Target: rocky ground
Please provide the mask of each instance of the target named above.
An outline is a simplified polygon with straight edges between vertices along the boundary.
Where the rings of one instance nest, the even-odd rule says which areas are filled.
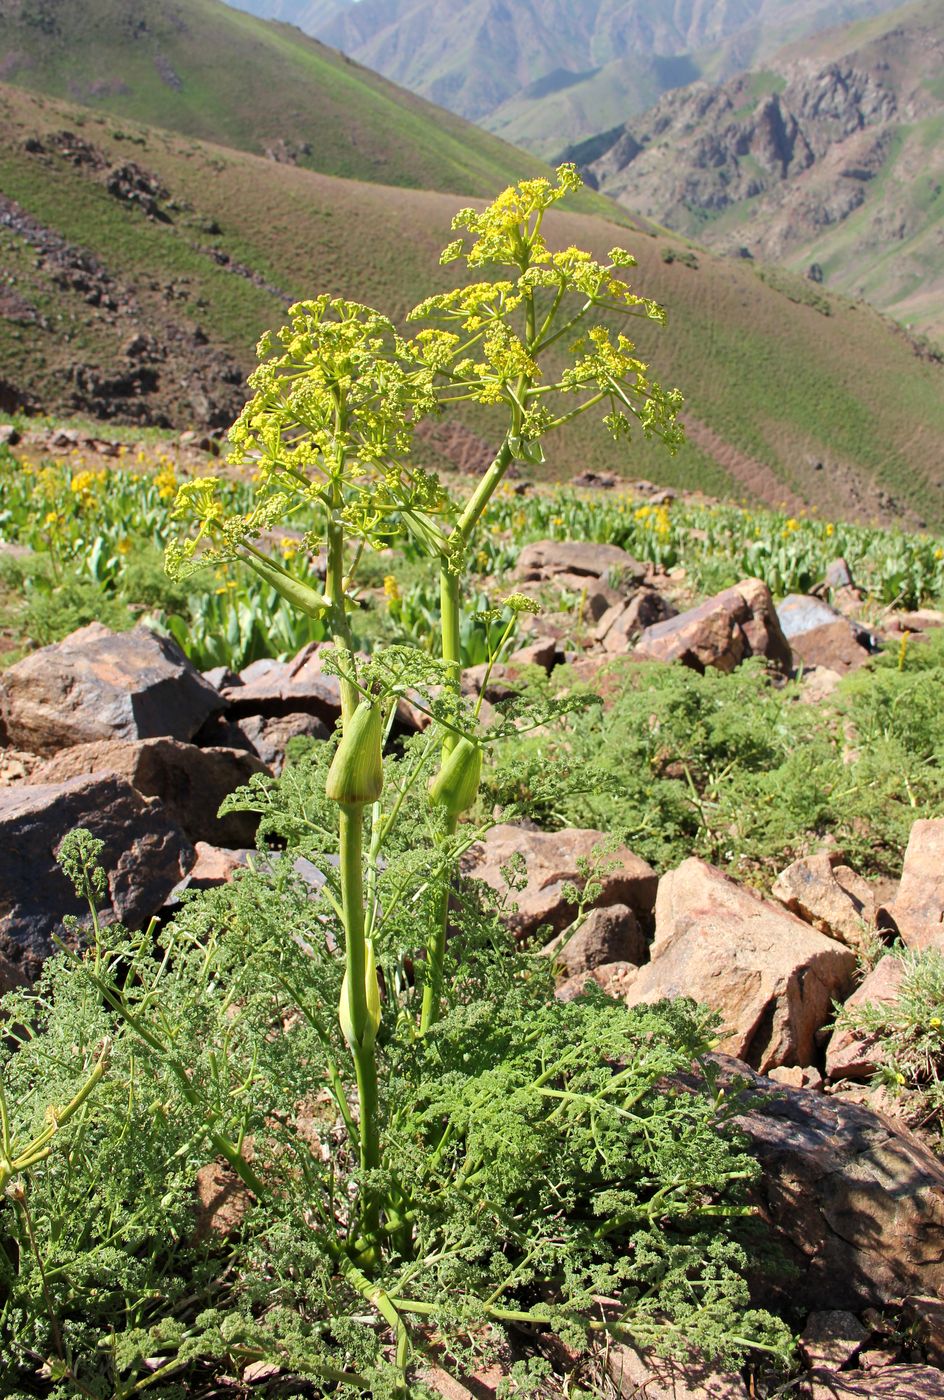
[[[796,1392],[813,1398],[944,1395],[944,1164],[868,1082],[875,1069],[874,1043],[847,1030],[830,1031],[835,1002],[893,1003],[902,977],[898,959],[874,955],[875,941],[944,949],[944,818],[915,822],[897,887],[883,888],[861,878],[831,848],[790,864],[766,898],[700,859],[690,858],[660,876],[632,851],[620,847],[608,862],[595,906],[560,952],[560,935],[574,917],[564,886],[581,878],[578,864],[605,838],[593,830],[540,831],[507,824],[494,827],[467,858],[467,874],[500,889],[510,856],[523,856],[528,877],[510,924],[520,939],[542,933],[561,966],[559,997],[576,997],[591,979],[630,1006],[684,993],[719,1011],[725,1029],[715,1057],[720,1083],[746,1077],[757,1095],[740,1123],[764,1169],[754,1205],[795,1270],[788,1281],[759,1273],[753,1284],[760,1305],[800,1308],[807,1318],[800,1345],[807,1371]],[[222,798],[254,773],[279,772],[292,735],[326,739],[340,714],[338,681],[324,670],[318,644],[287,661],[260,660],[238,675],[222,668],[201,676],[174,643],[142,627],[118,635],[94,623],[8,667],[3,675],[0,810],[0,981],[5,989],[35,978],[67,914],[81,912],[54,856],[64,832],[81,824],[103,839],[112,914],[134,928],[167,914],[181,888],[208,887],[233,878],[254,842],[255,819],[246,813],[217,817]],[[862,599],[841,559],[817,593],[788,598],[776,609],[765,584],[750,578],[688,609],[670,583],[613,546],[543,540],[522,550],[515,573],[518,588],[580,590],[595,625],[582,656],[566,652],[552,613],[488,682],[491,700],[513,691],[525,664],[552,672],[565,660],[590,679],[621,654],[728,672],[749,656],[761,656],[780,677],[803,670],[806,702],[818,704],[849,670],[866,665],[880,638],[858,620]],[[623,1396],[735,1399],[750,1394],[741,1376],[705,1376],[616,1347],[608,1356],[610,1384]],[[915,638],[944,623],[944,613],[887,613],[882,636]],[[492,1395],[500,1377],[488,1374],[462,1382],[433,1376],[444,1395]],[[402,704],[398,722],[405,732],[422,724],[424,716]],[[872,971],[857,985],[858,956],[871,951]],[[477,689],[483,678],[472,670],[464,683]]]

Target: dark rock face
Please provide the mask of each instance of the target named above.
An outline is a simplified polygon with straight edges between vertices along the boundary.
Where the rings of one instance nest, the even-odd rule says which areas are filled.
[[[109,739],[130,740],[166,736],[188,741],[211,713],[224,707],[218,692],[199,675],[176,643],[139,626],[127,633],[115,633],[95,622],[55,644],[36,651],[5,671],[0,696],[0,711],[9,744],[43,756],[80,743]]]
[[[259,818],[253,813],[232,813],[220,818],[216,815],[223,800],[238,787],[246,784],[254,773],[268,773],[265,763],[244,749],[226,748],[199,748],[167,737],[138,741],[107,741],[78,745],[65,750],[32,773],[31,782],[41,784],[62,782],[78,776],[113,772],[127,781],[141,796],[159,798],[164,809],[192,841],[232,847],[248,846],[254,841]]]
[[[809,1090],[776,1086],[734,1059],[717,1056],[726,1077],[742,1076],[761,1102],[735,1120],[763,1171],[754,1193],[764,1221],[796,1272],[779,1276],[769,1268],[753,1282],[759,1304],[815,1310],[827,1299],[831,1308],[861,1312],[865,1307],[886,1305],[913,1294],[940,1294],[944,1287],[944,1165],[909,1132],[867,1108]]]
[[[100,862],[107,871],[110,908],[104,912],[105,922],[116,919],[135,929],[144,925],[194,862],[194,850],[176,823],[156,804],[147,803],[123,778],[107,773],[43,786],[24,785],[0,791],[0,952],[19,971],[31,978],[38,973],[42,960],[54,950],[53,935],[61,930],[63,915],[87,915],[87,909],[77,898],[71,885],[54,860],[64,835],[76,827],[85,827],[105,843]]]

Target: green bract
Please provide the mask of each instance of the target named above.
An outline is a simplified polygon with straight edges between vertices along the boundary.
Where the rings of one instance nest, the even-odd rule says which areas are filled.
[[[345,722],[342,736],[327,776],[326,794],[333,801],[345,806],[362,806],[376,801],[381,795],[383,783],[382,740],[382,719],[379,704],[365,699],[358,704],[353,714]]]

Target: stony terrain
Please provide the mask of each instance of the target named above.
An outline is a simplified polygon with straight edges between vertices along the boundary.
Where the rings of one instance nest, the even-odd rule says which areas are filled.
[[[784,49],[761,68],[716,87],[702,81],[666,96],[647,113],[588,145],[584,159],[597,186],[629,206],[718,250],[792,267],[812,280],[867,299],[938,341],[944,332],[940,236],[942,169],[939,138],[944,100],[939,78],[944,65],[944,6],[931,0]]]

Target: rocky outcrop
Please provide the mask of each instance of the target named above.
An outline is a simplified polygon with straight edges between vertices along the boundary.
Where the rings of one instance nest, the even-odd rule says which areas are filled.
[[[763,1072],[780,1065],[807,1066],[814,1061],[816,1035],[830,1017],[832,1000],[848,991],[856,965],[852,951],[816,931],[777,904],[766,900],[700,859],[690,858],[660,880],[655,909],[655,932],[650,962],[641,969],[627,995],[629,1005],[655,1002],[666,997],[689,996],[719,1012],[722,1022],[721,1048]]]
[[[759,579],[746,579],[687,611],[644,629],[634,650],[636,656],[663,661],[677,661],[703,673],[709,666],[728,673],[749,656],[763,656],[784,672],[791,667],[791,648],[781,629],[768,586]]]
[[[87,917],[88,910],[54,860],[64,835],[76,827],[85,827],[105,843],[100,860],[108,879],[105,921],[116,920],[137,929],[156,913],[194,861],[194,851],[177,824],[157,804],[147,802],[123,779],[110,773],[53,784],[22,785],[0,792],[0,951],[30,978],[36,975],[43,959],[53,951],[53,935],[61,929],[64,914]]]
[[[826,1074],[833,1081],[847,1080],[862,1081],[870,1079],[879,1069],[879,1057],[877,1053],[878,1036],[843,1026],[833,1032],[826,1049]],[[888,955],[879,960],[845,1004],[845,1010],[854,1014],[859,1008],[892,1006],[898,1000],[906,972],[905,963],[899,958]]]
[[[508,824],[493,827],[482,842],[472,848],[464,864],[465,874],[482,881],[518,906],[507,914],[507,922],[519,939],[527,939],[546,926],[553,935],[561,932],[574,918],[577,908],[567,900],[564,887],[570,883],[582,889],[584,879],[578,867],[578,860],[598,864],[598,877],[602,887],[596,906],[626,905],[636,917],[644,922],[651,917],[658,882],[656,874],[646,862],[622,846],[608,852],[608,837],[593,829],[571,829],[548,833]],[[523,863],[525,887],[510,894],[503,869],[516,861]]]
[[[229,748],[200,748],[171,739],[160,738],[134,742],[107,741],[78,745],[65,750],[33,772],[30,782],[41,784],[57,783],[78,776],[109,772],[119,775],[144,797],[158,798],[171,819],[175,820],[191,841],[234,847],[249,846],[254,840],[259,817],[252,813],[232,813],[221,818],[216,815],[223,800],[257,773],[269,772],[263,761],[246,751]]]
[[[140,626],[126,633],[115,633],[95,622],[54,644],[32,653],[4,672],[0,696],[0,710],[7,743],[44,756],[75,745],[102,740],[136,740],[164,736],[188,741],[212,713],[224,706],[219,694],[198,673],[174,641]]]

